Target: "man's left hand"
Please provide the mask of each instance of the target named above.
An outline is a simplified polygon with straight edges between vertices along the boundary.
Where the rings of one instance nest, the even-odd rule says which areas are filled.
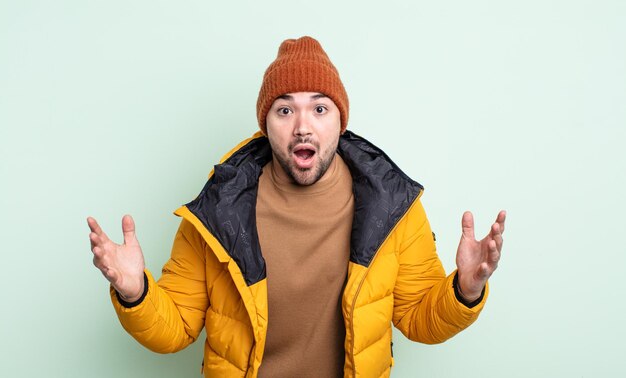
[[[479,241],[475,240],[474,227],[474,221],[472,213],[468,211],[463,214],[462,221],[462,236],[457,250],[456,261],[458,272],[458,288],[461,295],[467,302],[474,302],[480,297],[488,279],[496,269],[500,258],[503,241],[502,235],[504,231],[506,212],[500,211],[489,233],[486,237]]]

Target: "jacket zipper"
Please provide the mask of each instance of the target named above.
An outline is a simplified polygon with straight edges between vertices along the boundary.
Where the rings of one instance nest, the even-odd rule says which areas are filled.
[[[382,247],[385,243],[390,235],[394,232],[398,224],[401,221],[420,198],[423,192],[421,190],[411,204],[407,208],[403,214],[399,217],[396,223],[379,247],[369,264],[358,286],[353,299],[352,304],[350,316],[350,329],[352,337],[352,341],[350,349],[350,359],[352,364],[353,370],[352,376],[356,378],[356,366],[354,356],[354,340],[355,336],[354,327],[354,323],[353,319],[354,315],[355,304],[363,284]]]
[[[380,248],[379,248],[368,266],[358,286],[353,299],[352,304],[350,316],[350,327],[352,339],[350,350],[350,359],[352,364],[352,368],[353,372],[351,376],[356,377],[356,366],[354,356],[354,339],[355,335],[354,328],[354,323],[353,319],[354,315],[354,311],[357,299],[363,284],[374,262],[380,251]]]

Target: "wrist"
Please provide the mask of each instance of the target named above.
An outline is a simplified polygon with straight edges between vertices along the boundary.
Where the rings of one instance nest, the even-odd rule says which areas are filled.
[[[142,303],[146,296],[148,291],[148,280],[147,276],[144,271],[142,279],[141,290],[138,296],[126,296],[116,290],[115,291],[116,296],[118,300],[123,307],[130,308],[134,307]]]
[[[120,298],[127,302],[134,302],[138,300],[142,295],[144,291],[144,276],[143,274],[136,279],[136,283],[134,286],[137,288],[133,290],[132,289],[125,292],[121,291],[122,290],[117,290]]]
[[[129,303],[136,302],[142,296],[143,290],[136,295],[126,295],[118,291],[118,294],[120,298],[124,301]]]
[[[482,290],[476,294],[466,294],[462,289],[460,283],[457,282],[457,286],[456,289],[457,289],[460,296],[468,303],[473,302],[480,298]]]
[[[486,286],[482,288],[481,292],[476,296],[471,296],[461,291],[461,286],[459,283],[459,280],[458,270],[454,277],[452,284],[455,296],[457,300],[468,308],[472,308],[476,306],[483,300],[486,290]]]

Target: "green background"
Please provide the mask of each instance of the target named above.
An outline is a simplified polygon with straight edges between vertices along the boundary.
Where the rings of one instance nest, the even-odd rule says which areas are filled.
[[[262,75],[283,39],[309,35],[318,38],[339,70],[351,100],[350,129],[379,145],[412,177],[427,187],[423,200],[437,238],[440,256],[448,272],[452,270],[463,210],[473,210],[481,237],[501,207],[509,211],[502,262],[491,280],[492,293],[482,315],[472,327],[441,346],[415,345],[396,332],[394,377],[614,377],[626,375],[623,341],[626,337],[625,310],[624,186],[626,182],[626,2],[620,1],[330,1],[0,1],[0,236],[1,243],[0,377],[199,377],[202,341],[175,355],[154,355],[131,339],[118,323],[107,294],[108,284],[92,264],[85,217],[94,215],[115,240],[121,241],[120,221],[123,214],[133,214],[149,268],[157,274],[167,258],[178,220],[171,212],[196,196],[219,157],[256,130],[255,106]]]

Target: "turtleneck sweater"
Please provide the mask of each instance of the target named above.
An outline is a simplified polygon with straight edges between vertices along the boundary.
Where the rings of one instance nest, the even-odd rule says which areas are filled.
[[[345,328],[341,308],[341,296],[346,277],[349,258],[350,238],[354,208],[351,177],[348,167],[337,154],[333,161],[321,179],[309,186],[293,184],[279,164],[273,160],[265,166],[259,180],[256,210],[259,240],[267,271],[268,301],[268,326],[264,357],[258,377],[343,377]]]

